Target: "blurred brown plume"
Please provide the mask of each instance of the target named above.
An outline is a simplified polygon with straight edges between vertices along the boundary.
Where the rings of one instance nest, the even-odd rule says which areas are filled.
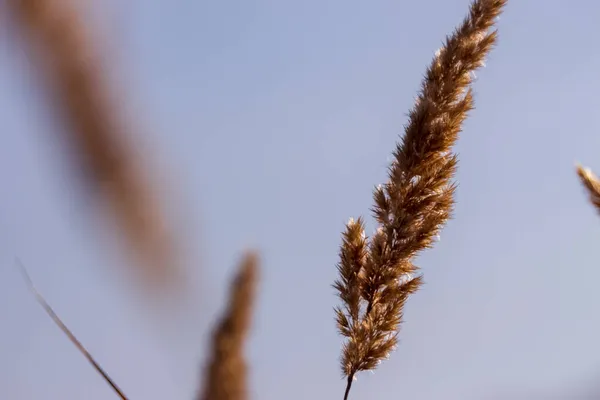
[[[109,205],[115,220],[127,240],[127,247],[133,250],[137,265],[143,267],[138,275],[144,282],[162,285],[171,280],[177,267],[174,238],[167,227],[164,211],[156,201],[157,196],[151,190],[149,177],[144,175],[137,156],[127,142],[128,134],[120,117],[118,105],[109,99],[109,87],[101,61],[94,52],[97,48],[86,31],[88,26],[69,0],[7,0],[14,18],[34,52],[37,67],[56,101],[51,104],[64,119],[67,127],[66,138],[76,152],[86,179],[95,196],[101,198]]]
[[[254,253],[248,253],[243,258],[237,274],[230,288],[229,303],[213,334],[210,359],[205,371],[204,388],[197,400],[244,400],[248,399],[247,388],[247,367],[244,354],[244,345],[249,331],[253,308],[258,277],[258,256]]]

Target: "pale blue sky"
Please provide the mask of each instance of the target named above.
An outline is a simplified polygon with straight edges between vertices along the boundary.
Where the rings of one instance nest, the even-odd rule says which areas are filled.
[[[192,1],[110,0],[94,5],[94,26],[106,34],[106,47],[118,60],[113,71],[133,111],[143,116],[146,139],[180,184],[191,215],[185,233],[192,249],[190,283],[197,289],[185,307],[165,318],[143,306],[117,271],[124,263],[86,210],[90,207],[72,186],[46,103],[22,51],[3,27],[0,36],[0,127],[4,139],[0,155],[0,322],[0,397],[8,399],[111,399],[116,397],[32,299],[14,266],[14,256],[21,256],[38,286],[62,317],[132,399],[193,399],[214,316],[221,310],[227,285],[242,249],[257,245],[265,261],[257,314],[250,346],[252,399],[341,399],[344,387],[337,364],[341,342],[333,323],[335,265],[341,232],[348,217],[369,216],[372,186],[385,180],[386,166],[425,68],[444,37],[466,15],[468,0],[391,1],[319,0]],[[590,0],[511,0],[499,23],[500,41],[475,83],[476,104],[459,143],[458,201],[455,217],[443,232],[441,242],[418,260],[428,284],[408,301],[399,349],[373,374],[361,373],[352,391],[351,399],[471,400],[490,399],[590,399],[591,384],[600,376],[600,292],[600,219],[588,204],[573,171],[576,159],[600,171],[600,99],[599,2]]]

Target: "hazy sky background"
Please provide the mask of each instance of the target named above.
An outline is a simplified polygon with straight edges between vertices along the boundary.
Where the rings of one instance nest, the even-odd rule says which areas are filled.
[[[313,0],[192,1],[112,0],[94,4],[92,26],[104,35],[106,52],[117,60],[112,71],[126,101],[146,129],[145,140],[181,187],[189,214],[186,236],[190,244],[190,285],[197,288],[185,306],[165,317],[142,305],[119,270],[125,265],[97,220],[89,217],[87,199],[75,190],[51,114],[27,57],[7,28],[5,12],[0,23],[0,183],[0,397],[8,399],[113,399],[113,393],[32,299],[14,265],[14,256],[22,257],[38,287],[62,317],[132,399],[193,399],[213,320],[223,306],[229,280],[243,248],[258,246],[264,261],[257,315],[250,345],[252,399],[341,399],[344,387],[337,363],[341,342],[333,323],[335,265],[341,232],[348,217],[369,216],[372,186],[384,181],[389,156],[405,122],[425,68],[444,38],[467,14],[468,0],[391,1]],[[455,217],[442,233],[441,242],[418,260],[428,284],[408,301],[399,349],[374,373],[359,374],[351,399],[471,400],[488,399],[592,399],[591,385],[600,375],[600,291],[600,220],[587,201],[573,171],[576,159],[600,171],[600,47],[600,2],[589,0],[511,0],[499,23],[500,40],[474,86],[476,103],[459,142],[458,202]]]

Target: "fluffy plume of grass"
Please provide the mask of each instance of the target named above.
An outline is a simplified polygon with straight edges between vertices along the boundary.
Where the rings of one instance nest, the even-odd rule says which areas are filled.
[[[422,283],[422,278],[415,275],[417,268],[412,261],[419,252],[432,246],[441,228],[451,216],[454,203],[455,184],[451,182],[457,167],[457,157],[452,150],[468,112],[474,107],[470,86],[474,71],[483,65],[486,56],[496,42],[497,34],[489,31],[505,5],[507,0],[476,0],[471,4],[469,14],[436,54],[427,70],[415,105],[410,112],[403,138],[395,149],[387,183],[374,191],[373,213],[379,227],[371,238],[365,237],[363,220],[350,220],[343,235],[338,267],[340,278],[334,284],[342,303],[336,310],[336,321],[340,334],[346,338],[341,357],[342,372],[348,379],[344,398],[347,399],[355,374],[360,371],[372,370],[393,351],[396,345],[399,326],[402,320],[403,308],[408,296],[418,290]]]
[[[581,165],[577,165],[576,170],[579,177],[580,181],[585,188],[589,196],[589,200],[600,214],[600,181],[596,175],[589,168],[585,168]]]
[[[249,253],[243,258],[238,272],[231,286],[228,306],[221,320],[214,331],[212,342],[212,354],[205,372],[204,388],[198,398],[200,400],[244,400],[248,399],[247,388],[247,368],[244,353],[244,345],[249,331],[252,314],[258,275],[258,259],[256,254]]]
[[[107,69],[101,67],[101,62],[93,51],[97,49],[88,35],[86,24],[69,0],[8,0],[7,3],[33,49],[39,50],[36,66],[53,91],[54,105],[68,124],[67,138],[79,157],[89,186],[110,205],[116,221],[123,230],[131,248],[144,266],[142,277],[154,283],[165,282],[175,267],[172,238],[167,231],[163,213],[154,200],[147,181],[136,161],[135,152],[124,142],[126,131],[123,124],[117,117],[119,106],[109,99],[105,73]]]
[[[41,305],[44,310],[54,322],[68,338],[71,342],[93,367],[96,371],[111,387],[120,399],[127,400],[127,398],[123,392],[114,381],[100,365],[91,354],[81,343],[64,323],[45,299],[36,289],[27,271],[20,260],[16,260],[19,268],[29,289],[35,297],[36,301]]]

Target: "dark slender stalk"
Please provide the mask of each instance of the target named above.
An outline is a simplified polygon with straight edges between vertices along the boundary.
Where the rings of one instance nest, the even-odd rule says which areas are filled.
[[[55,323],[85,357],[94,368],[112,388],[121,400],[128,400],[128,399],[123,392],[79,341],[62,321],[43,297],[36,289],[30,277],[22,263],[17,259],[16,261],[30,290],[34,295],[38,303],[43,307],[46,312],[52,319]]]
[[[344,400],[347,400],[349,395],[349,394],[352,384],[354,378],[354,374],[350,374],[347,379],[347,383],[344,396]]]

